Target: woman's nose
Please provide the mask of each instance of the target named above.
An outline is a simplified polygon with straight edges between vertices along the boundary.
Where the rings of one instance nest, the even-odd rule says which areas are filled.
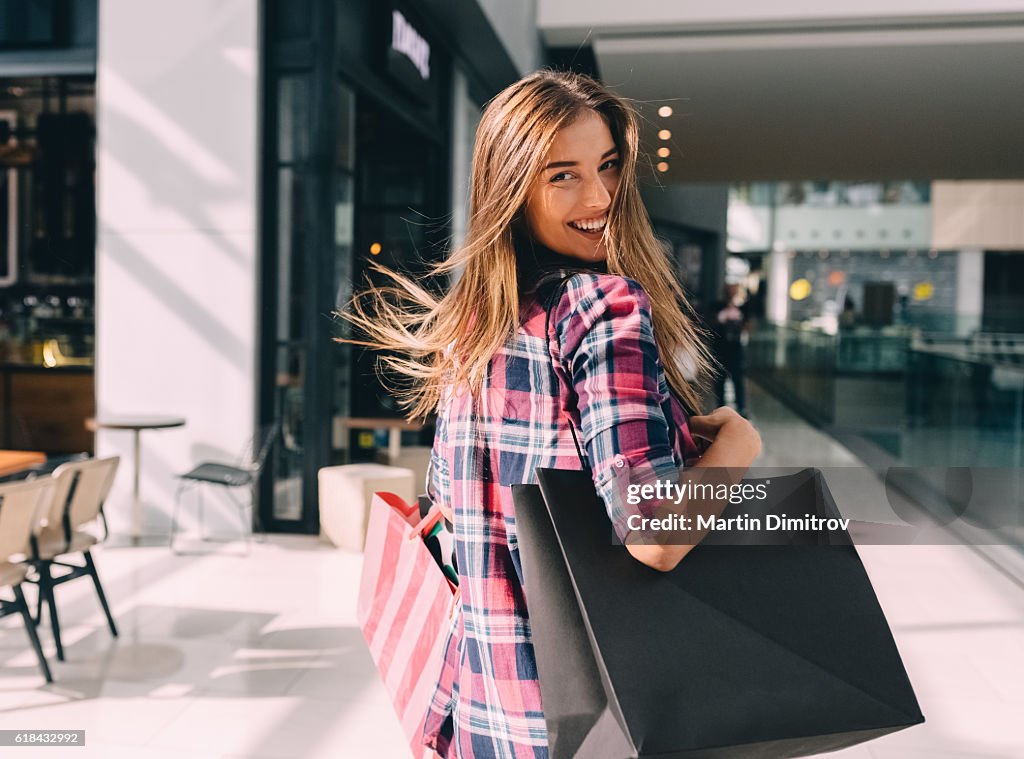
[[[585,182],[583,202],[588,207],[604,209],[610,204],[611,197],[604,183],[600,177],[596,177]]]

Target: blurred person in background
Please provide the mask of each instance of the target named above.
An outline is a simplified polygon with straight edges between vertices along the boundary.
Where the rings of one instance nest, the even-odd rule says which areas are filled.
[[[733,384],[735,406],[738,413],[743,417],[747,417],[745,378],[745,334],[748,328],[747,303],[740,285],[731,283],[725,285],[722,299],[713,303],[707,312],[706,323],[712,335],[712,354],[722,367],[715,377],[715,392],[716,402],[720,407],[725,405],[725,384],[727,376]]]
[[[432,456],[431,496],[454,525],[461,603],[453,620],[433,700],[425,720],[424,743],[444,757],[548,757],[548,739],[519,554],[511,484],[534,482],[537,467],[582,469],[572,432],[578,429],[596,487],[615,523],[612,492],[615,466],[674,476],[681,466],[748,468],[760,449],[760,436],[748,422],[727,407],[700,416],[700,391],[710,371],[710,359],[666,255],[655,238],[637,186],[638,122],[630,105],[587,76],[543,70],[510,86],[488,104],[476,134],[467,238],[434,273],[462,272],[447,294],[438,297],[411,278],[379,267],[395,284],[358,293],[345,316],[366,335],[358,344],[389,352],[388,366],[412,380],[400,397],[414,419],[437,411],[437,431]],[[674,567],[693,546],[639,545],[625,537],[626,548],[638,560],[664,572]],[[697,378],[688,382],[683,365]]]

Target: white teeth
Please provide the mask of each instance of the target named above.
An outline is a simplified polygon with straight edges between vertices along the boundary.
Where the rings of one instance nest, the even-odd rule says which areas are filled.
[[[570,222],[570,225],[575,227],[584,231],[598,231],[604,228],[607,222],[607,215],[598,219],[583,220]]]

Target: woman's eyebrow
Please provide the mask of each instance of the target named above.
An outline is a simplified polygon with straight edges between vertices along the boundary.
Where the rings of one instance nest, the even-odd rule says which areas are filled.
[[[579,165],[577,161],[561,161],[559,162],[553,162],[548,164],[543,168],[546,170],[557,168],[565,168]],[[601,155],[601,160],[603,160],[618,152],[618,147],[613,147]]]

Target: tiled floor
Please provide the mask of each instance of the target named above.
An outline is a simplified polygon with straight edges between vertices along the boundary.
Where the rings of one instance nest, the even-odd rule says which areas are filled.
[[[108,634],[88,580],[59,588],[67,662],[53,664],[56,683],[43,686],[18,618],[0,621],[0,729],[86,729],[86,749],[7,749],[3,756],[178,757],[325,757],[397,759],[408,756],[400,732],[355,623],[355,603],[360,557],[331,549],[314,538],[276,536],[244,557],[230,544],[214,555],[177,557],[160,547],[99,549],[96,558],[122,634],[115,642]],[[1014,759],[1024,756],[1024,589],[969,549],[949,546],[866,546],[860,550],[890,622],[928,722],[922,726],[832,756],[854,759]],[[755,389],[752,406],[765,443],[764,465],[856,466],[857,461],[827,437],[811,429]],[[833,488],[838,502],[843,501],[855,483]],[[49,629],[40,630],[47,646]]]

